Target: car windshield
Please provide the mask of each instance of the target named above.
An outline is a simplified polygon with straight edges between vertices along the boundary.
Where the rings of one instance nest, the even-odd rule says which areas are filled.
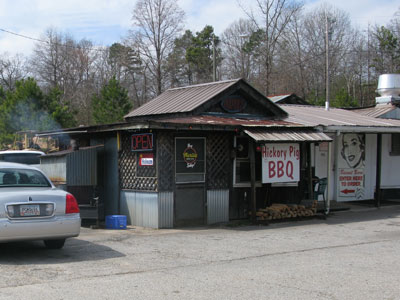
[[[28,187],[26,186],[33,187],[50,187],[51,185],[45,176],[40,172],[36,170],[24,169],[0,169],[0,187]]]

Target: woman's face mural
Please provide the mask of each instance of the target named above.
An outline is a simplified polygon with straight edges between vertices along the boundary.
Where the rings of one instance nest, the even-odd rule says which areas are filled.
[[[343,134],[342,141],[342,147],[341,154],[344,159],[347,163],[349,167],[354,168],[361,167],[364,165],[365,153],[365,138],[363,134],[347,133],[349,134]]]

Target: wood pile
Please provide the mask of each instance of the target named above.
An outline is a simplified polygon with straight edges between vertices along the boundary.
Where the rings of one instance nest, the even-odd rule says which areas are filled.
[[[259,209],[256,213],[257,220],[276,220],[301,217],[306,217],[315,216],[317,209],[317,201],[314,201],[311,207],[306,207],[305,205],[285,204],[273,204],[268,207]]]

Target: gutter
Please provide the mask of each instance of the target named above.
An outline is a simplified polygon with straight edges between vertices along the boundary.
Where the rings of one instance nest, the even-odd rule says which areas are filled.
[[[352,126],[324,126],[323,132],[328,133],[334,133],[336,134],[337,132],[342,133],[349,133],[349,132],[353,133],[357,132],[358,133],[400,133],[400,126],[383,127],[379,126],[374,127]]]

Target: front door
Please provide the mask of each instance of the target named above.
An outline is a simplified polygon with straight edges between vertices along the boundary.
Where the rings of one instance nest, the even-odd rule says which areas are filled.
[[[177,187],[175,195],[175,226],[186,226],[205,225],[205,198],[204,185],[191,185],[189,186],[181,186]]]
[[[175,140],[175,220],[175,226],[183,226],[204,225],[205,223],[205,175],[206,170],[205,157],[205,147],[206,139],[203,137],[176,137]]]

